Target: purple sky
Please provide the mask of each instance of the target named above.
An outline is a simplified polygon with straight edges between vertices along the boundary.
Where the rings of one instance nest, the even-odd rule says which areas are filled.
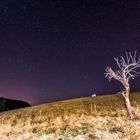
[[[0,78],[0,96],[27,101],[32,104],[36,104],[84,96],[89,96],[93,92],[99,95],[107,93],[111,93],[122,90],[121,85],[116,81],[112,81],[109,85],[108,80],[104,78],[104,72],[107,65],[115,67],[113,57],[116,56],[124,55],[126,51],[133,51],[138,50],[138,55],[140,55],[140,2],[124,0],[43,0],[0,0]],[[140,90],[140,77],[137,77],[136,80],[132,81],[131,86],[132,91]]]

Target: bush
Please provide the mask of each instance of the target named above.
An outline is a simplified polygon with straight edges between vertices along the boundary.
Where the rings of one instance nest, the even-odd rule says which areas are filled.
[[[7,110],[6,105],[6,101],[7,100],[3,99],[3,97],[0,97],[0,112],[3,111]]]

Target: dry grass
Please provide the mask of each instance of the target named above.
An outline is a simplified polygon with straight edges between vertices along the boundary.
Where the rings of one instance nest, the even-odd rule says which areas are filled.
[[[140,140],[140,121],[134,121],[128,120],[123,99],[121,95],[118,94],[114,95],[94,97],[92,98],[90,97],[77,99],[58,102],[49,104],[45,104],[28,108],[16,110],[0,113],[0,139],[5,140]],[[136,111],[140,113],[140,94],[136,93],[131,94],[132,105],[134,106]]]

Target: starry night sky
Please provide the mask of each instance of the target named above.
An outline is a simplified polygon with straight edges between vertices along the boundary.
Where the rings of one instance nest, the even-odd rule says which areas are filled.
[[[114,80],[110,83],[105,79],[104,74],[106,66],[109,65],[115,68],[115,64],[113,58],[125,54],[126,51],[133,51],[138,50],[138,54],[140,55],[140,2],[135,0],[55,0],[0,0],[0,96],[27,101],[32,104],[37,104],[66,99],[87,96],[91,95],[93,92],[99,95],[109,93],[114,93],[117,91],[123,90],[120,84]],[[133,81],[131,83],[131,90],[133,91],[140,90],[140,77],[138,77]]]

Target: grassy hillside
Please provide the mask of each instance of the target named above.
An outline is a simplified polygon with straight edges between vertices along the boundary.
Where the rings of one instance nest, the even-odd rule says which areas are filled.
[[[21,109],[0,113],[0,139],[6,140],[10,139],[13,140],[18,139],[25,140],[23,139],[30,140],[57,140],[66,139],[66,137],[70,139],[85,140],[95,139],[102,140],[109,139],[116,140],[128,138],[135,139],[140,139],[139,133],[140,127],[140,123],[137,121],[132,121],[128,120],[123,98],[121,94],[117,94],[113,95],[101,96],[81,98],[70,100],[61,101],[53,103],[39,105],[23,109]],[[140,113],[140,93],[132,93],[130,97],[132,105],[136,111]]]

